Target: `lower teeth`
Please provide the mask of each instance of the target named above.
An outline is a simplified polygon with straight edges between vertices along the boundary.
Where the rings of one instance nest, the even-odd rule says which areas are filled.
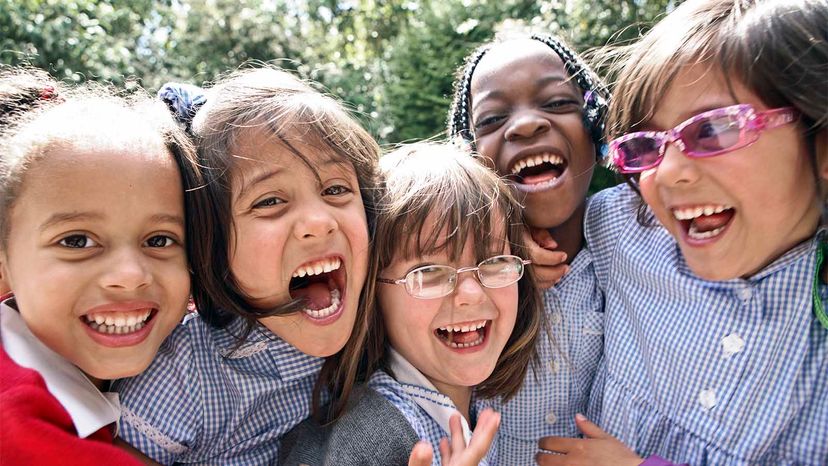
[[[688,231],[688,236],[694,239],[707,239],[716,236],[724,230],[724,226],[708,231],[700,232],[695,229],[695,226],[691,225]]]
[[[327,317],[331,315],[339,308],[341,295],[339,289],[335,289],[330,292],[331,298],[331,304],[325,308],[317,310],[305,309],[304,312],[312,318],[319,319]]]
[[[453,348],[466,348],[476,346],[482,344],[484,338],[482,335],[473,341],[468,343],[456,343],[449,341],[449,345]]]

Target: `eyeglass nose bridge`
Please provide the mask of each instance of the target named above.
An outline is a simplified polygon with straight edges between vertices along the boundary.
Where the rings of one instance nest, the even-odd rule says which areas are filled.
[[[684,154],[688,153],[687,152],[687,147],[681,135],[681,131],[684,128],[678,129],[675,128],[668,131],[662,132],[662,139],[660,147],[660,154],[662,158],[666,153],[666,149],[668,144],[675,144],[678,149]]]

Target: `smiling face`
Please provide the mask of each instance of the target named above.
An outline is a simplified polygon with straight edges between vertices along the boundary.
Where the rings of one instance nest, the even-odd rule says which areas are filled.
[[[512,179],[519,190],[525,194],[525,215],[530,225],[539,228],[556,228],[571,218],[584,203],[595,163],[595,150],[583,123],[583,95],[567,73],[561,60],[549,47],[531,38],[500,43],[487,52],[476,67],[471,83],[472,125],[478,152],[492,160],[497,172]]]
[[[162,342],[185,314],[190,284],[184,245],[185,235],[182,186],[177,166],[159,138],[156,145],[143,141],[118,141],[117,148],[98,144],[94,149],[79,149],[66,144],[52,148],[24,174],[23,188],[10,213],[10,229],[2,258],[3,277],[14,291],[18,310],[32,333],[50,348],[78,367],[95,382],[136,375],[148,366]]]
[[[710,280],[719,280],[751,276],[815,232],[820,217],[815,174],[801,125],[789,124],[762,132],[753,145],[713,157],[692,159],[681,153],[675,144],[669,144],[660,165],[641,174],[639,183],[642,195],[660,221],[676,239],[689,266],[700,277]],[[708,110],[737,104],[751,104],[759,112],[769,109],[758,96],[737,81],[731,81],[733,89],[731,93],[723,76],[703,65],[694,65],[678,74],[659,103],[652,118],[641,130],[666,130],[697,114]]]
[[[242,134],[234,150],[232,202],[233,227],[230,248],[230,267],[241,288],[250,298],[249,304],[256,308],[271,309],[287,303],[293,298],[305,299],[304,309],[291,315],[261,318],[260,322],[277,335],[304,353],[315,356],[330,356],[342,348],[352,331],[361,290],[367,273],[368,236],[366,218],[356,174],[350,162],[342,160],[328,150],[293,138],[287,142],[307,158],[313,169],[305,163],[287,146],[263,131],[250,130]]]
[[[421,372],[443,393],[452,393],[456,387],[472,387],[486,380],[494,371],[496,363],[514,328],[518,302],[518,283],[503,288],[491,289],[482,286],[473,272],[460,273],[454,292],[445,297],[434,299],[420,299],[409,296],[404,286],[384,284],[378,288],[378,300],[390,345]],[[411,270],[429,264],[449,265],[456,268],[476,266],[479,261],[475,258],[471,236],[466,242],[462,254],[456,262],[452,262],[447,251],[407,259],[395,258],[388,267],[380,272],[380,277],[395,279],[403,277]],[[424,224],[424,230],[429,231],[434,223],[431,215]],[[491,256],[510,253],[508,246],[501,251],[492,251]]]

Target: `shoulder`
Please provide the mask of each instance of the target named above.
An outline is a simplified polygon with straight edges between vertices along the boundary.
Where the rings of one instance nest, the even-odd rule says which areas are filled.
[[[370,388],[363,386],[356,389],[349,402],[346,412],[332,425],[322,426],[312,419],[308,419],[295,428],[282,439],[282,445],[285,450],[290,450],[279,464],[288,465],[308,464],[312,466],[324,464],[347,465],[406,465],[411,449],[418,440],[418,436],[401,412],[382,395]]]
[[[77,436],[74,425],[68,413],[54,396],[48,390],[42,378],[36,371],[17,366],[2,349],[0,356],[0,372],[3,376],[0,403],[0,436],[3,440],[2,461],[3,465],[61,463],[72,457],[72,464],[86,465],[99,464],[101,458],[106,457],[113,463],[129,465],[138,464],[131,456],[109,443],[89,438],[84,439]]]

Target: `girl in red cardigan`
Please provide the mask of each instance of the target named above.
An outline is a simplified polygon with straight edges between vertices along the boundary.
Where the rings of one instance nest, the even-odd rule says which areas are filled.
[[[126,101],[102,89],[82,88],[66,90],[39,71],[8,69],[0,73],[0,274],[14,294],[0,305],[0,464],[66,464],[128,464],[135,461],[130,455],[112,445],[120,412],[117,395],[108,391],[109,380],[138,374],[149,365],[160,345],[186,312],[190,284],[185,247],[184,177],[194,176],[192,147],[163,106],[143,97]]]

